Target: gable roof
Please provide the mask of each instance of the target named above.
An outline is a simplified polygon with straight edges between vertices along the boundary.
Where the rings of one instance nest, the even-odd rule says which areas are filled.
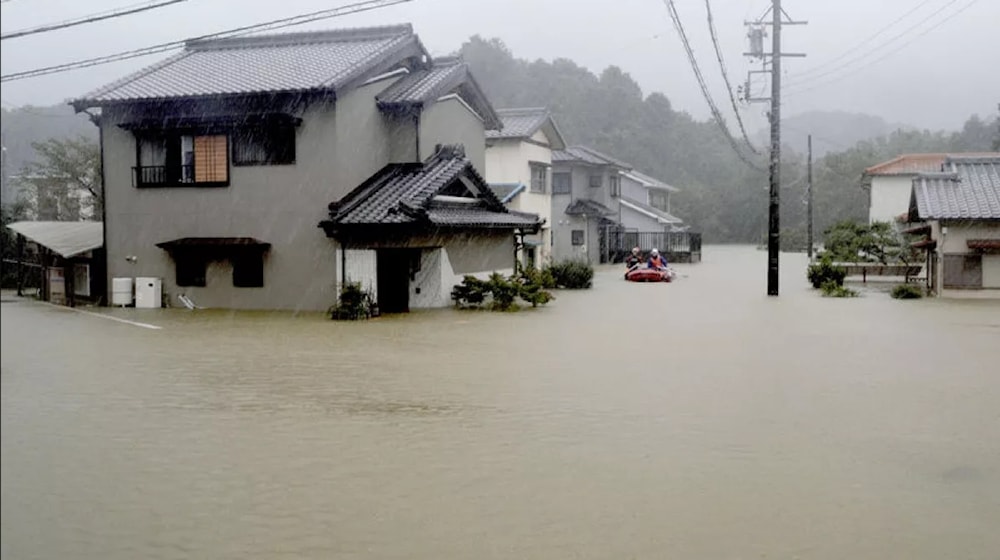
[[[903,154],[891,160],[870,167],[865,170],[863,176],[867,177],[874,176],[892,176],[915,175],[923,173],[930,173],[939,172],[946,159],[950,157],[988,157],[1000,155],[996,153],[982,152],[984,153],[929,153]]]
[[[6,225],[11,230],[65,258],[70,258],[103,246],[103,222],[84,221],[72,222],[44,221],[22,221]]]
[[[683,221],[669,213],[663,211],[644,203],[623,196],[619,198],[622,206],[656,220],[660,223],[674,225],[681,224]]]
[[[503,123],[503,128],[499,131],[488,131],[486,137],[492,139],[521,139],[530,138],[541,129],[549,141],[551,149],[562,150],[566,147],[563,136],[550,112],[545,107],[533,107],[531,108],[515,108],[499,109],[497,112]]]
[[[72,103],[78,109],[120,102],[223,95],[239,95],[320,91],[334,93],[367,77],[392,69],[407,59],[419,59],[428,55],[409,24],[393,26],[265,35],[246,37],[188,41],[182,52],[87,94]]]
[[[408,75],[397,81],[375,97],[380,108],[397,110],[420,109],[435,102],[443,96],[457,92],[483,120],[487,130],[498,130],[503,126],[501,119],[472,75],[468,65],[457,57],[443,57],[435,60],[430,67],[412,71]]]
[[[650,176],[635,170],[624,172],[622,174],[631,179],[639,183],[644,187],[672,192],[677,192],[681,189],[676,188]]]
[[[599,166],[612,166],[627,170],[632,169],[632,165],[628,163],[585,146],[576,145],[568,147],[564,150],[553,151],[552,158],[553,163],[567,162],[574,163],[580,163]]]
[[[503,203],[506,204],[512,200],[522,192],[526,190],[526,186],[521,183],[490,183],[489,187],[497,198]]]
[[[615,211],[600,203],[589,199],[576,199],[566,208],[565,213],[569,215],[594,216],[608,216],[616,213]]]
[[[341,200],[330,204],[330,219],[319,224],[329,232],[345,226],[419,225],[437,227],[467,227],[497,229],[537,229],[542,222],[538,215],[509,211],[493,193],[466,156],[462,146],[439,146],[437,151],[422,163],[389,164]],[[453,185],[468,192],[469,196],[442,196]]]
[[[1000,220],[1000,153],[994,157],[950,157],[945,160],[942,172],[926,174],[914,178],[911,194],[910,221],[927,220],[960,219]]]

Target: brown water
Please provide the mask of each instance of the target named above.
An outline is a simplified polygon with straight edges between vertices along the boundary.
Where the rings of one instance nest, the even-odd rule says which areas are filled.
[[[765,297],[765,254],[752,249],[710,247],[703,264],[679,268],[686,277],[673,284],[626,284],[616,268],[601,271],[591,292],[562,293],[547,309],[510,314],[440,311],[348,324],[282,314],[125,310],[113,314],[163,326],[153,331],[35,303],[2,304],[2,554],[3,559],[489,558],[868,559],[1000,559],[1000,303],[894,300],[874,291],[856,300],[823,299],[805,289],[802,256],[784,255],[782,297]]]

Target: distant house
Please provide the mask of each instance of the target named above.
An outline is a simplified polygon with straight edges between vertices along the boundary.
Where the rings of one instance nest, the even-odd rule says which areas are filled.
[[[611,232],[623,231],[620,200],[621,194],[621,172],[632,170],[632,165],[585,146],[570,146],[563,150],[554,151],[552,155],[553,166],[552,175],[553,258],[557,260],[580,259],[595,263],[608,261],[607,241]]]
[[[942,165],[949,154],[943,153],[919,153],[901,155],[891,160],[870,167],[865,170],[862,177],[862,186],[868,191],[868,217],[869,223],[880,221],[895,223],[906,216],[914,177],[924,173],[931,173],[940,171]],[[973,156],[993,154],[965,154]]]
[[[563,137],[550,113],[544,108],[516,108],[497,110],[503,125],[501,130],[486,130],[486,179],[499,199],[512,210],[535,213],[542,218],[543,224],[538,234],[524,238],[521,254],[522,264],[542,264],[551,261],[552,247],[551,227],[552,217],[552,199],[550,191],[550,172],[553,150],[561,150],[566,147]]]
[[[948,296],[981,295],[1000,298],[1000,154],[990,157],[964,156],[947,156],[937,172],[922,174],[912,179],[908,219],[919,224],[907,232],[925,234],[925,239],[914,244],[927,250],[928,288],[935,294]]]
[[[671,194],[678,191],[678,189],[649,176],[634,170],[620,172],[621,182],[621,222],[625,229],[642,232],[664,232],[683,231],[685,228],[681,219],[671,214]]]
[[[6,226],[17,235],[17,251],[15,260],[4,264],[18,267],[18,293],[28,283],[39,286],[41,299],[54,303],[74,306],[79,302],[99,303],[105,302],[106,280],[104,269],[105,261],[103,247],[103,223],[94,221],[19,221]],[[38,274],[42,277],[33,282],[26,282],[28,274]]]
[[[77,110],[99,109],[104,175],[108,276],[161,277],[165,294],[187,296],[203,307],[324,310],[334,303],[344,282],[359,282],[374,291],[385,312],[446,303],[439,296],[454,279],[442,264],[447,257],[455,274],[513,269],[515,230],[534,230],[536,221],[522,215],[504,222],[505,211],[476,177],[485,168],[485,131],[501,128],[501,121],[461,59],[432,59],[409,25],[384,27],[189,41],[181,53],[92,92],[73,103]],[[442,274],[421,285],[420,277],[437,270]],[[424,235],[431,226],[439,230],[435,236]],[[463,146],[442,151],[441,144]]]

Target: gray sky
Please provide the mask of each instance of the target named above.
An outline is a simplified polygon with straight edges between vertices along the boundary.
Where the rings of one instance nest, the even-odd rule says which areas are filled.
[[[785,27],[785,51],[808,53],[806,59],[785,59],[786,116],[813,109],[857,111],[878,115],[889,121],[933,128],[958,128],[969,114],[994,115],[1000,94],[1000,0],[784,0],[785,10],[796,19],[810,21],[806,27]],[[501,38],[518,57],[529,59],[567,57],[596,72],[611,64],[619,65],[640,83],[645,92],[663,91],[677,108],[706,119],[709,114],[681,45],[661,0],[414,0],[409,4],[314,23],[294,29],[315,29],[411,22],[432,54],[452,52],[471,34]],[[151,45],[330,7],[349,0],[191,0],[166,8],[66,30],[4,41],[0,54],[3,74]],[[166,56],[159,55],[2,85],[3,106],[51,104],[74,97]],[[2,3],[2,28],[5,32],[136,4],[140,0],[12,0]],[[768,6],[769,0],[712,0],[716,24],[732,82],[742,83],[751,63],[740,55],[745,49],[744,19],[756,17]],[[733,119],[710,41],[702,0],[675,0],[703,72],[728,121]],[[743,111],[752,129],[764,126],[764,105],[757,104]],[[917,6],[917,10],[870,41],[863,42]]]

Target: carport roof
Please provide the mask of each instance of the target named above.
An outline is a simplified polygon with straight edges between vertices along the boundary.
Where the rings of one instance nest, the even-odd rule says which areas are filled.
[[[98,248],[103,247],[103,222],[84,221],[80,222],[34,221],[22,221],[10,224],[6,226],[11,230],[65,258],[70,258]]]

